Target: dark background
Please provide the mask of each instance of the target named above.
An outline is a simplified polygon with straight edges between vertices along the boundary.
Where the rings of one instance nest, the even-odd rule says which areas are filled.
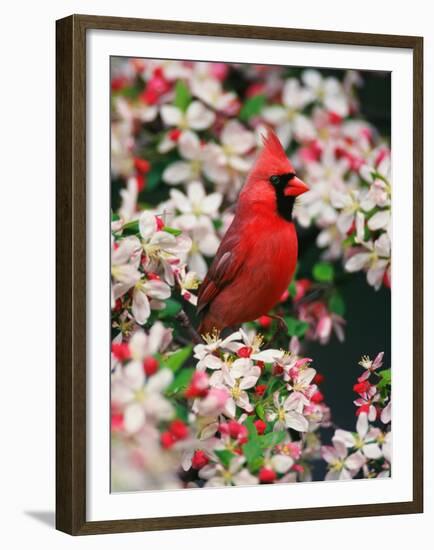
[[[325,376],[322,388],[326,401],[333,412],[333,422],[341,428],[354,431],[354,417],[355,407],[352,401],[358,396],[351,390],[357,378],[363,371],[358,365],[361,355],[375,356],[379,351],[384,351],[384,366],[389,369],[391,354],[391,316],[390,289],[383,287],[377,291],[367,283],[365,273],[357,273],[351,275],[340,287],[346,306],[345,318],[347,322],[345,329],[346,339],[342,344],[335,337],[325,346],[315,343],[310,343],[308,348],[315,360],[315,368]],[[390,143],[391,125],[391,80],[390,73],[371,71],[361,71],[363,84],[358,90],[358,94],[362,115],[377,128],[380,134]],[[307,247],[303,248],[303,237],[300,243],[300,264],[303,265],[303,254],[308,255]],[[341,71],[330,71],[338,77]]]
[[[339,287],[346,304],[346,314],[345,340],[342,344],[334,337],[324,346],[316,342],[309,342],[307,355],[311,355],[315,360],[313,366],[324,375],[325,379],[321,386],[321,390],[324,394],[326,403],[330,406],[332,413],[332,421],[334,425],[345,430],[354,431],[356,421],[354,400],[357,396],[352,388],[363,369],[358,365],[361,355],[369,355],[372,359],[379,351],[384,351],[384,368],[391,368],[391,290],[383,286],[378,292],[366,282],[366,274],[361,272],[352,275]],[[362,115],[377,128],[379,132],[390,144],[391,128],[391,80],[390,73],[365,71],[360,73],[363,79],[363,85],[358,91]],[[326,465],[321,461],[314,465],[313,480],[324,479]],[[303,265],[303,254],[308,255],[308,242],[313,235],[305,235],[305,239],[300,239],[300,264]],[[335,428],[323,430],[323,442],[329,443]],[[340,71],[330,71],[330,73],[339,76]]]

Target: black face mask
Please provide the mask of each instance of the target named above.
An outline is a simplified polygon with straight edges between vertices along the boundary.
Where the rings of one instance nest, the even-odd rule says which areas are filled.
[[[283,218],[288,221],[292,221],[292,215],[296,197],[292,196],[286,196],[284,193],[285,188],[290,180],[295,177],[295,173],[285,173],[287,174],[273,175],[269,178],[269,180],[275,191],[276,195],[276,201],[278,214]]]

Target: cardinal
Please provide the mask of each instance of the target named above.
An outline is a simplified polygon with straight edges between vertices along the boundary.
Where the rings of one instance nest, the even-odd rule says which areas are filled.
[[[198,298],[198,312],[202,316],[198,332],[203,335],[252,321],[269,312],[278,302],[290,283],[296,268],[298,249],[297,235],[292,216],[295,198],[309,190],[308,186],[299,179],[278,138],[272,130],[268,130],[267,135],[263,138],[264,146],[249,174],[239,196],[234,218],[221,243],[199,291]]]

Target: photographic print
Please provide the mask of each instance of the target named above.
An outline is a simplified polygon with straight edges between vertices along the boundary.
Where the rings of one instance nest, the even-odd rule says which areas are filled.
[[[392,471],[391,395],[392,391],[391,336],[391,72],[138,58],[114,56],[110,57],[111,183],[111,492],[128,492],[349,480],[389,478]]]
[[[56,529],[77,535],[422,513],[423,507],[423,45],[422,37],[79,15],[72,15],[56,22]]]

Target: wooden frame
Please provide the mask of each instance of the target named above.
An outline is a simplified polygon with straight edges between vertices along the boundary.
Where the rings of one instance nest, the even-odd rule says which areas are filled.
[[[423,261],[423,40],[418,37],[216,24],[73,15],[56,22],[56,86],[57,104],[56,111],[57,247],[57,274],[56,285],[57,301],[56,444],[56,528],[73,535],[280,522],[397,514],[420,513],[423,509]],[[414,372],[413,405],[413,500],[406,502],[222,514],[88,522],[86,518],[86,347],[86,272],[86,33],[87,29],[100,29],[275,40],[400,48],[413,50],[414,132],[413,138],[414,188],[414,289],[413,368]]]

